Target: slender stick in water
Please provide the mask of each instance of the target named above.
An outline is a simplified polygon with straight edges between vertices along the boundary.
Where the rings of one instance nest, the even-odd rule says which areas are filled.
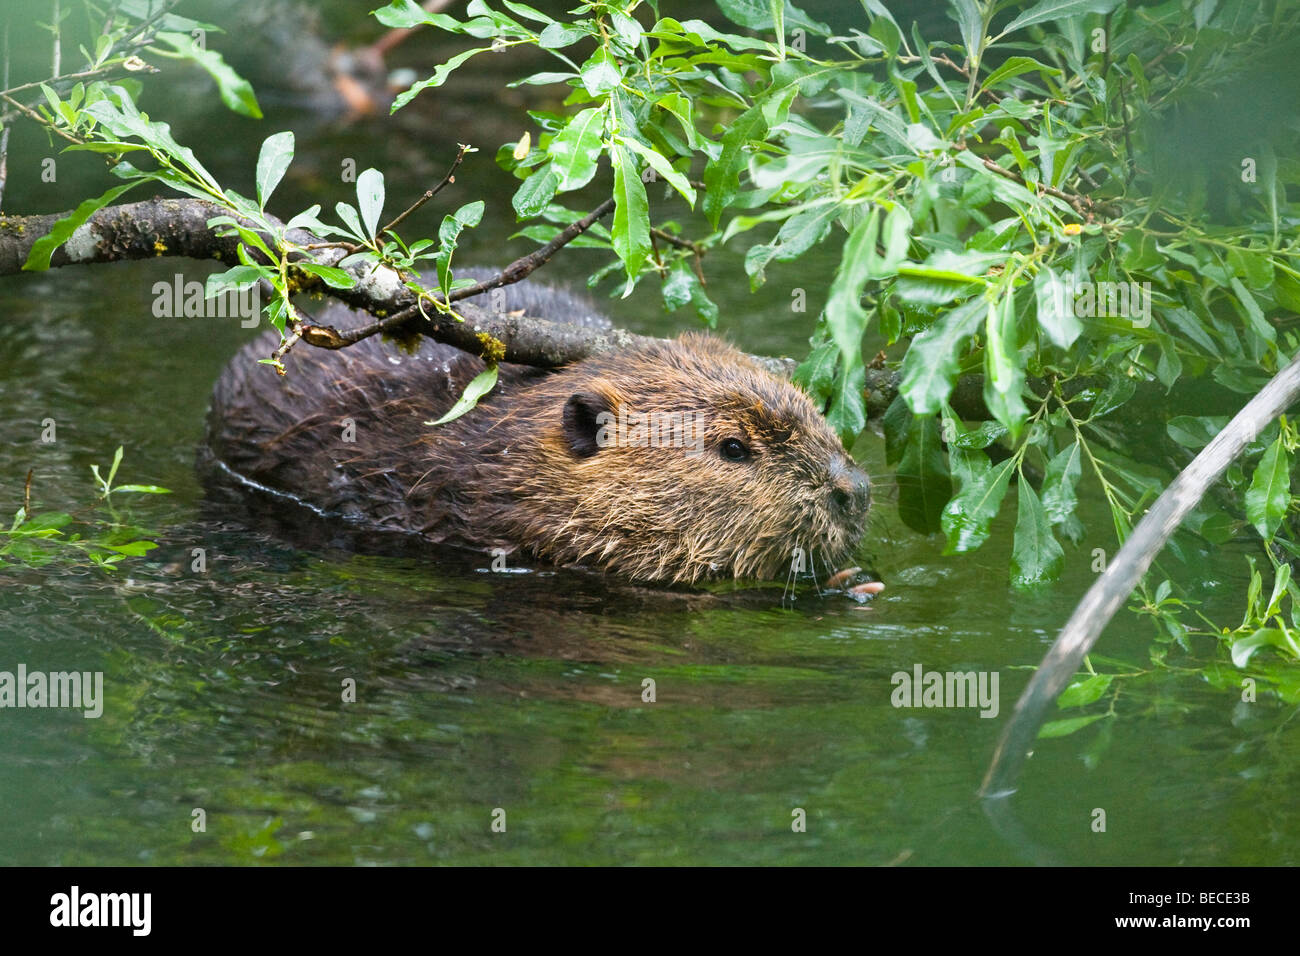
[[[1018,701],[1010,721],[1002,733],[979,793],[983,797],[1003,797],[1013,792],[1016,778],[1048,709],[1068,683],[1110,619],[1129,596],[1163,546],[1191,510],[1260,431],[1290,407],[1300,396],[1300,357],[1296,358],[1273,378],[1194,459],[1156,500],[1102,575],[1085,594]]]

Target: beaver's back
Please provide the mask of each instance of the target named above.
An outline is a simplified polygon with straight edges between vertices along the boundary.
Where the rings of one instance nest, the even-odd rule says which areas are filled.
[[[215,386],[208,414],[205,456],[208,462],[235,479],[286,495],[321,511],[365,519],[384,528],[420,532],[443,516],[417,513],[411,506],[410,491],[420,480],[420,459],[403,452],[429,436],[428,422],[442,417],[484,367],[482,360],[453,347],[423,337],[413,353],[376,335],[342,350],[324,350],[300,343],[284,357],[286,376],[261,363],[279,345],[279,334],[271,330],[244,346],[227,366]],[[521,310],[534,317],[607,328],[610,323],[590,302],[566,292],[525,281],[482,296],[505,311]],[[484,405],[500,401],[520,383],[546,372],[502,364],[497,388],[482,400]],[[342,327],[365,323],[365,317],[333,303],[316,314],[317,321]],[[481,279],[494,274],[491,270],[462,269],[457,276]]]

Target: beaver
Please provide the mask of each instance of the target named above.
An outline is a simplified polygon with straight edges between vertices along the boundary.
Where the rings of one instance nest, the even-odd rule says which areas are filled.
[[[443,545],[529,554],[554,564],[595,566],[640,581],[682,585],[710,578],[772,579],[787,576],[798,554],[829,568],[849,557],[864,532],[871,484],[808,397],[717,337],[696,333],[588,358],[554,371],[501,364],[497,386],[472,411],[446,424],[433,426],[485,365],[480,358],[425,338],[413,353],[374,336],[339,352],[299,346],[286,357],[284,378],[255,360],[272,352],[279,340],[273,331],[247,344],[219,377],[208,414],[207,452],[218,468],[248,486],[288,497],[326,516],[378,531],[397,531]],[[483,296],[494,308],[600,327],[610,324],[587,301],[527,280]]]

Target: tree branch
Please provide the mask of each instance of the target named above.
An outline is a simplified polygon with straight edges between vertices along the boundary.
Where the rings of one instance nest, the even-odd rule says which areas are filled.
[[[1091,220],[1094,212],[1114,213],[1114,205],[1104,201],[1095,201],[1085,194],[1071,193],[1044,184],[1029,181],[1019,174],[1003,166],[986,157],[979,156],[983,166],[990,171],[1016,182],[1032,191],[1036,190],[1067,202],[1084,219]]]
[[[457,169],[461,164],[470,147],[464,144],[460,144],[458,153],[451,166],[440,182],[432,188],[425,191],[417,200],[390,222],[379,230],[379,235],[392,231],[404,220],[439,193],[449,184],[455,181],[454,177]]]
[[[604,351],[624,348],[654,340],[621,330],[594,330],[564,323],[491,312],[472,302],[461,302],[455,309],[464,320],[438,312],[426,316],[419,310],[416,297],[393,270],[358,264],[347,269],[358,282],[352,289],[334,289],[321,284],[313,287],[354,307],[386,319],[380,331],[413,331],[477,355],[484,351],[484,335],[503,344],[506,362],[543,367],[559,367]],[[51,257],[51,267],[147,259],[173,256],[238,265],[238,235],[218,235],[206,225],[215,216],[229,214],[226,209],[199,199],[153,199],[107,207],[98,211]],[[19,274],[34,243],[67,213],[21,217],[0,217],[0,276]],[[580,231],[607,211],[608,202],[569,227],[557,239],[515,263],[493,280],[452,293],[455,301],[520,280],[549,259],[560,246],[563,235]],[[300,331],[305,342],[322,347],[344,347],[332,339],[355,333],[305,324]],[[768,371],[788,377],[794,366],[793,360],[754,356]],[[305,230],[292,230],[285,238],[301,247],[320,240]],[[342,249],[326,249],[317,258],[322,264],[335,266],[347,253]]]
[[[316,347],[340,350],[376,333],[414,332],[480,356],[485,349],[485,336],[503,344],[505,362],[548,368],[569,364],[604,351],[626,348],[653,340],[622,330],[602,330],[524,316],[491,312],[476,301],[462,301],[521,280],[549,261],[558,250],[613,209],[613,200],[606,200],[543,246],[507,266],[499,275],[451,293],[459,318],[422,305],[394,271],[358,263],[347,270],[358,282],[352,289],[333,289],[304,273],[300,277],[303,288],[321,292],[377,319],[343,330],[312,323],[308,317],[296,331],[303,343]],[[157,198],[99,209],[51,258],[51,267],[171,257],[183,257],[238,266],[238,235],[218,235],[206,226],[209,219],[230,211],[198,199]],[[66,213],[20,217],[0,215],[0,276],[20,274],[31,249]],[[867,416],[879,418],[898,395],[901,372],[874,365],[866,369],[864,396]],[[966,376],[957,381],[948,403],[961,419],[976,421],[992,418],[983,399],[982,377]],[[293,230],[285,237],[300,248],[313,247],[316,261],[334,266],[353,250],[324,242],[305,230]],[[750,356],[773,374],[789,379],[797,363],[793,359]],[[1067,391],[1100,385],[1094,378],[1072,380]],[[1050,385],[1037,378],[1029,386],[1040,393]]]

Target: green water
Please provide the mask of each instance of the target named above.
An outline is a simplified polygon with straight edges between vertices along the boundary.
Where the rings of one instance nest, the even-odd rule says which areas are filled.
[[[1294,810],[1300,753],[1293,710],[1267,700],[1248,706],[1184,673],[1159,674],[1120,695],[1116,718],[1038,746],[1011,805],[1019,830],[994,828],[973,798],[999,732],[1029,674],[1090,582],[1091,547],[1108,545],[1102,507],[1086,505],[1092,537],[1068,554],[1062,583],[1029,596],[1007,587],[1007,516],[982,552],[954,558],[898,521],[880,437],[866,433],[854,453],[877,479],[878,502],[861,558],[888,586],[869,607],[803,589],[791,606],[776,593],[666,594],[568,570],[489,574],[486,565],[298,546],[203,493],[192,468],[210,385],[249,332],[233,321],[152,318],[153,282],[205,276],[207,265],[164,260],[0,280],[0,515],[16,511],[29,467],[36,509],[79,509],[92,498],[88,467],[127,447],[121,480],[164,484],[176,493],[132,501],[131,520],[155,531],[160,548],[109,573],[65,564],[0,571],[0,669],[104,671],[106,704],[99,720],[57,710],[0,710],[0,864],[927,863],[1223,864],[1297,863],[1300,829]],[[496,263],[532,248],[507,239],[514,221],[490,153],[523,128],[518,98],[484,99],[500,83],[490,64],[436,100],[440,110],[346,127],[297,119],[283,106],[260,125],[213,111],[173,117],[216,175],[246,189],[258,140],[285,125],[298,129],[298,160],[278,199],[284,211],[351,198],[336,174],[344,157],[386,169],[390,196],[413,196],[436,180],[471,122],[484,151],[459,175],[459,193],[411,226],[429,233],[451,205],[486,193],[489,211],[466,251],[467,262]],[[815,311],[838,251],[769,272],[769,286],[756,297],[734,278],[743,245],[707,260],[727,335],[751,351],[801,353],[809,317],[790,313],[790,289],[805,282]],[[999,672],[1000,713],[892,707],[891,675],[915,667]],[[1242,552],[1223,550],[1178,579],[1228,609],[1244,585]],[[90,188],[74,176],[45,187],[15,175],[7,211],[64,209]],[[1150,625],[1123,611],[1108,629],[1098,651],[1140,667],[1146,662]],[[620,323],[661,334],[690,324],[687,316],[666,316],[648,293],[608,305]],[[584,275],[596,258],[562,255],[546,275]],[[14,149],[45,155],[40,138],[15,134]],[[56,419],[58,441],[39,441],[44,418]],[[1106,833],[1090,829],[1097,807],[1106,810]],[[192,571],[193,548],[205,549],[206,571]],[[792,832],[794,810],[806,811],[806,832]],[[340,699],[347,679],[356,681],[356,702]],[[645,679],[655,681],[656,702],[641,699]],[[205,833],[191,827],[196,807],[206,814]],[[492,830],[496,810],[505,811],[506,832]]]

